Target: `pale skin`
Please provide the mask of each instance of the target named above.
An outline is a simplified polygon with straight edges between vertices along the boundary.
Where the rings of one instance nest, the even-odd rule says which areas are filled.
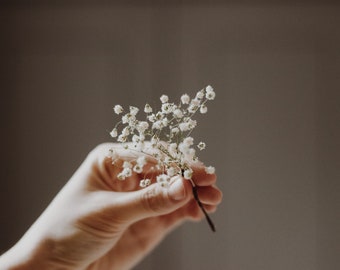
[[[123,181],[117,180],[118,164],[129,157],[114,144],[102,144],[94,149],[60,192],[38,219],[16,245],[0,257],[0,269],[20,270],[33,269],[64,269],[68,270],[83,269],[94,269],[98,270],[115,269],[123,270],[132,268],[151,252],[166,235],[186,220],[201,220],[203,216],[192,195],[192,186],[190,182],[178,176],[173,178],[169,187],[165,188],[156,183],[144,188],[139,188],[139,182],[143,175],[134,173],[131,177]],[[215,185],[217,175],[205,173],[203,164],[198,164],[192,166],[194,172],[192,179],[198,187],[199,198],[208,212],[214,212],[222,199],[222,193]],[[112,165],[112,159],[106,155],[110,148],[117,148],[118,158],[116,166]],[[149,160],[146,169],[152,166],[152,160]],[[208,226],[206,233],[210,233]]]

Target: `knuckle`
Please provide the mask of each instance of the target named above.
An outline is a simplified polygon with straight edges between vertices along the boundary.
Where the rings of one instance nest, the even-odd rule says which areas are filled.
[[[162,193],[157,186],[158,185],[153,185],[155,186],[151,188],[145,192],[140,196],[142,196],[141,200],[143,208],[147,211],[149,212],[160,213],[164,208],[165,203],[164,196],[162,196]]]

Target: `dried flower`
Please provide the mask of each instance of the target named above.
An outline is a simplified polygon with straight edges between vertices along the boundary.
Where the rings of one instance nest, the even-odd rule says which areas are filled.
[[[168,187],[169,185],[170,177],[166,174],[161,174],[159,175],[158,175],[156,179],[159,184],[163,187]]]
[[[206,102],[214,99],[216,95],[212,87],[209,85],[198,92],[192,100],[188,94],[181,95],[180,103],[171,103],[167,95],[160,96],[161,106],[160,111],[154,111],[148,103],[144,107],[145,119],[139,120],[137,116],[139,109],[133,106],[129,106],[129,111],[122,115],[121,119],[111,131],[110,135],[123,145],[125,149],[137,151],[142,154],[134,159],[124,162],[117,176],[118,179],[123,181],[131,177],[133,173],[141,174],[143,178],[140,182],[140,187],[144,188],[152,183],[151,178],[155,177],[157,182],[163,187],[168,187],[171,177],[179,175],[192,182],[195,198],[205,215],[213,231],[214,227],[202,204],[199,200],[197,193],[197,188],[192,179],[193,171],[189,164],[198,160],[195,149],[194,140],[190,135],[193,130],[197,125],[197,121],[193,119],[194,114],[198,111],[204,115],[207,111]],[[114,111],[117,115],[121,114],[125,111],[121,105],[114,105]],[[155,166],[146,170],[144,167],[147,162],[147,158],[154,160]],[[215,173],[215,168],[211,166],[205,168],[206,173],[211,174]],[[199,150],[205,149],[206,145],[203,141],[196,145]],[[113,152],[111,148],[110,156],[114,157]],[[116,164],[114,159],[112,164]],[[151,169],[152,175],[149,174]]]
[[[204,114],[207,113],[207,106],[205,105],[201,105],[200,108],[200,113]]]
[[[123,109],[121,105],[115,105],[114,108],[114,112],[117,114],[119,114],[123,112]]]
[[[186,179],[191,179],[192,177],[193,172],[192,169],[186,169],[183,174],[183,177]]]
[[[206,88],[206,98],[209,100],[213,100],[215,97],[215,93],[213,89],[209,84]]]
[[[215,172],[215,168],[211,166],[207,167],[205,167],[205,170],[207,174],[214,174]]]
[[[181,96],[181,102],[184,104],[189,104],[190,100],[190,98],[188,94],[185,94]]]
[[[149,179],[142,179],[140,182],[140,187],[144,188],[150,185],[151,184],[151,180]]]
[[[161,102],[164,103],[168,102],[168,96],[166,95],[162,95],[160,98]]]
[[[139,110],[137,107],[131,106],[130,107],[130,114],[134,116],[136,116]]]
[[[112,128],[114,129],[110,132],[111,137],[112,137],[114,138],[118,136],[118,133],[116,128]]]
[[[151,113],[152,111],[152,107],[148,104],[146,104],[144,108],[144,112],[147,113]]]
[[[204,142],[200,142],[197,146],[199,149],[200,150],[204,150],[206,148],[206,144]]]

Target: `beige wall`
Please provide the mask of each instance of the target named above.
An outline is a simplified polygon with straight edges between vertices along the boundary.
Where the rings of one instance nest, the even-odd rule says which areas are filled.
[[[218,233],[212,234],[205,223],[187,224],[167,238],[163,244],[136,269],[155,269],[264,270],[268,269],[325,270],[339,269],[340,235],[339,213],[340,175],[340,54],[340,6],[329,2],[322,4],[308,4],[280,1],[243,1],[241,5],[236,1],[226,4],[210,1],[168,1],[172,4],[144,4],[140,1],[125,2],[89,1],[81,5],[75,1],[26,5],[14,0],[13,4],[0,4],[1,32],[0,52],[1,126],[2,152],[1,158],[2,184],[0,190],[0,251],[4,251],[16,242],[72,174],[91,148],[101,142],[109,140],[108,132],[114,124],[112,108],[115,103],[140,105],[153,99],[156,104],[159,94],[166,93],[173,98],[178,98],[182,92],[193,93],[207,84],[213,84],[218,98],[211,104],[208,115],[201,119],[195,136],[205,139],[209,147],[202,157],[204,161],[217,167],[220,185],[225,194],[223,204],[213,217],[217,225]]]

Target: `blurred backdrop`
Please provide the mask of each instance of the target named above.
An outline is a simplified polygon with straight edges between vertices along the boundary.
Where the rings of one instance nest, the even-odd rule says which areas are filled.
[[[224,193],[224,200],[217,213],[213,215],[218,232],[213,235],[205,223],[188,223],[169,236],[158,249],[145,259],[136,269],[165,270],[175,269],[246,270],[286,269],[295,270],[327,270],[340,269],[340,78],[340,6],[334,1],[212,1],[28,1],[12,1],[0,2],[0,53],[1,125],[0,252],[4,252],[20,238],[67,181],[91,149],[101,142],[110,141],[109,132],[115,123],[112,107],[115,103],[141,105],[148,101],[157,104],[160,94],[168,94],[171,99],[178,99],[182,93],[193,94],[209,83],[216,89],[217,99],[210,105],[208,114],[200,118],[195,137],[204,139],[209,147],[201,156],[205,162],[216,166],[219,185]]]

